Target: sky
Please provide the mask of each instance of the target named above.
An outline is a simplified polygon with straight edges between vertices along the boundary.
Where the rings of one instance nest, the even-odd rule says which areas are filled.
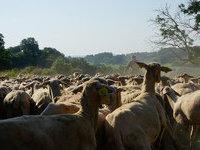
[[[184,0],[0,0],[1,7],[0,12],[0,33],[4,34],[5,48],[9,47],[19,45],[21,40],[30,37],[34,37],[38,42],[41,49],[45,47],[51,47],[55,48],[63,53],[67,56],[80,56],[108,51],[117,54],[137,52],[147,51],[147,52],[156,50],[156,48],[150,41],[154,34],[155,30],[149,20],[156,16],[155,10],[164,7],[167,3],[171,8],[176,8],[178,4],[187,2]]]

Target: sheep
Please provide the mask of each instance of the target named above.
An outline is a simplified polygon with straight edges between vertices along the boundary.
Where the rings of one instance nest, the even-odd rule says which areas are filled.
[[[47,85],[48,87],[49,93],[51,97],[54,101],[55,103],[57,100],[57,96],[58,98],[61,94],[61,92],[62,86],[61,88],[60,84],[64,84],[64,83],[57,79],[50,79],[49,81],[45,81],[45,82],[41,84],[43,85]]]
[[[120,87],[122,91],[121,95],[122,99],[122,104],[130,103],[130,102],[134,101],[135,98],[139,95],[140,95],[141,91],[141,87],[137,85],[127,85],[123,87]]]
[[[5,86],[0,86],[0,118],[4,118],[4,114],[5,116],[4,111],[3,103],[4,99],[6,96],[11,90],[9,87]]]
[[[80,103],[81,93],[83,89],[83,87],[84,87],[86,83],[83,83],[83,84],[76,86],[77,85],[73,85],[63,90],[62,94],[58,99],[56,103],[63,103],[70,102],[75,103],[73,102],[78,103]]]
[[[10,92],[11,92],[11,88],[7,86],[0,86],[0,102],[2,102],[7,94]]]
[[[195,77],[197,78],[191,78],[190,81],[191,82],[195,84],[200,84],[200,77]]]
[[[31,97],[35,104],[35,112],[34,110],[33,114],[40,114],[47,106],[47,105],[53,101],[50,96],[49,91],[50,90],[41,88],[42,84],[40,82],[36,81],[32,81],[32,82],[25,86],[24,85],[25,90],[26,88],[30,88],[30,90],[27,90],[26,93],[28,93]]]
[[[69,87],[63,91],[62,95],[58,98],[57,103],[65,103],[67,99],[67,102],[73,102],[77,103],[81,102],[79,101],[81,96],[81,92],[82,92],[84,85],[88,82],[84,82],[86,83],[83,83],[77,86],[78,85],[74,85]],[[94,77],[89,80],[97,80],[102,83],[108,85],[108,82],[103,78]]]
[[[185,95],[185,94],[193,92],[197,90],[200,90],[200,86],[196,84],[192,83],[178,83],[172,86],[171,87],[171,88],[181,95]]]
[[[78,104],[69,103],[71,102],[67,102],[63,103],[52,103],[48,104],[48,105],[41,114],[42,115],[48,115],[63,114],[73,114],[79,111],[80,110],[80,106],[76,105]]]
[[[30,89],[25,91],[31,96],[35,93],[35,91],[42,87],[42,84],[40,82],[36,81],[33,81],[30,83],[25,86],[24,85],[24,89]]]
[[[51,79],[48,81],[46,81],[41,84],[37,82],[33,82],[26,86],[27,87],[32,87],[32,89],[31,93],[33,93],[32,98],[35,101],[37,109],[36,114],[40,114],[47,106],[48,104],[52,102],[56,102],[59,96],[61,96],[61,88],[60,84],[66,84],[61,81],[57,79]],[[39,88],[39,87],[47,85],[48,87],[48,89],[43,89]]]
[[[110,82],[110,83],[115,82],[119,85],[122,86],[120,85],[125,86],[126,84],[126,79],[128,79],[128,77],[122,76],[117,75],[119,74],[115,74],[113,75],[109,75],[104,78],[108,79],[106,80]]]
[[[132,83],[132,81],[133,77],[129,77],[131,78],[129,79],[127,84],[125,85],[127,86],[120,86],[120,87],[122,91],[121,95],[122,99],[122,104],[130,103],[130,102],[134,101],[135,98],[139,95],[140,95],[141,91],[141,85],[136,85]],[[143,81],[143,77],[142,76],[142,81]],[[139,77],[140,79],[141,77],[141,76]]]
[[[14,90],[7,94],[5,98],[4,99],[3,103],[3,107],[5,115],[4,117],[6,118],[10,118],[19,116],[24,115],[28,115],[34,112],[35,104],[34,102],[29,95],[25,92],[21,90]]]
[[[178,77],[180,81],[184,83],[188,83],[188,82],[191,78],[195,78],[193,76],[189,75],[186,73],[179,75]]]
[[[53,103],[49,104],[45,110],[41,113],[41,115],[45,115],[62,114],[71,114],[77,112],[80,108],[79,104],[81,97],[80,98],[81,93],[76,96],[69,97],[71,96],[66,97],[62,97],[62,100],[57,101],[57,103]],[[100,112],[101,116],[105,116],[101,118],[105,118],[106,115],[111,112],[115,110],[117,108],[122,105],[121,100],[121,89],[118,89],[114,87],[109,87],[115,91],[116,95],[112,95],[115,96],[108,106],[107,106],[102,109],[100,109],[99,114]],[[102,78],[99,82],[103,83],[102,82],[103,79]],[[94,78],[96,79],[91,79],[94,80],[98,80],[98,78]],[[69,99],[66,102],[66,100],[68,97]],[[84,86],[83,84],[82,86]],[[65,98],[65,102],[64,100]],[[72,99],[74,100],[71,100]]]
[[[0,144],[2,149],[17,150],[36,150],[34,149],[41,150],[45,149],[52,150],[58,149],[60,150],[64,150],[68,149],[73,150],[78,150],[82,149],[93,150],[96,148],[95,132],[97,123],[98,115],[98,109],[101,104],[109,104],[112,97],[113,92],[109,86],[103,84],[98,81],[90,81],[84,88],[83,94],[81,100],[81,108],[79,112],[73,115],[66,115],[38,116],[24,116],[6,120],[0,121]]]
[[[48,105],[49,104],[54,101],[52,99],[50,96],[50,94],[49,94],[47,89],[39,89],[35,91],[31,98],[32,98],[35,103],[36,109],[37,109],[35,113],[36,114],[40,114]]]
[[[2,76],[0,76],[0,81],[9,80],[9,77],[6,75]]]
[[[159,102],[156,96],[155,91],[155,83],[160,81],[160,71],[168,72],[172,70],[168,68],[161,66],[157,63],[153,63],[148,65],[144,63],[140,62],[136,62],[139,66],[147,70],[144,78],[142,90],[140,95],[131,103],[125,104],[118,108],[114,111],[106,116],[105,128],[107,140],[107,149],[113,149],[118,150],[131,149],[150,150],[152,144],[156,141],[158,137],[161,132],[161,127],[168,129],[170,132],[163,107]]]
[[[140,76],[135,76],[131,77],[128,81],[128,84],[137,85],[139,85],[143,83],[143,76],[139,75]]]
[[[105,117],[114,110],[122,105],[121,100],[121,89],[116,89],[115,87],[111,87],[111,88],[115,94],[113,94],[113,97],[111,102],[110,100],[110,104],[99,110],[98,116],[97,129],[96,133],[97,145],[97,149],[103,149],[104,139],[104,135],[103,137],[104,131],[104,125]],[[69,102],[63,102],[65,103],[53,104],[54,103],[49,104],[45,110],[40,114],[42,115],[46,115],[63,114],[72,114],[76,112],[80,109],[80,106],[78,104],[74,104]]]
[[[162,75],[161,80],[158,84],[155,89],[157,91],[155,92],[159,94],[162,95],[162,90],[163,90],[165,86],[170,86],[170,78],[165,76],[163,76]]]
[[[165,95],[165,100],[167,100],[171,107],[174,119],[175,119],[176,123],[180,124],[186,127],[187,127],[191,126],[190,135],[190,147],[194,141],[200,124],[200,118],[199,120],[200,112],[200,90],[190,93],[181,96],[177,93],[171,88],[170,87],[166,87],[163,91],[164,97]]]

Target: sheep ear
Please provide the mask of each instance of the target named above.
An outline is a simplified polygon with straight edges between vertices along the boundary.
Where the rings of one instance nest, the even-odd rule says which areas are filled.
[[[171,71],[173,70],[167,67],[162,66],[161,68],[161,72],[162,71],[166,73]]]
[[[135,62],[140,68],[144,68],[147,69],[148,67],[148,65],[144,63],[135,61]]]

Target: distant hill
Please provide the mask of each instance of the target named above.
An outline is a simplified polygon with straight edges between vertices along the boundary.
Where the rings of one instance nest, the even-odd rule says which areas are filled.
[[[149,62],[158,62],[162,64],[170,63],[175,62],[181,58],[186,58],[186,52],[185,52],[182,50],[175,48],[164,48],[156,52],[140,52],[127,54],[115,55],[111,54],[113,53],[107,52],[100,53],[93,55],[88,55],[84,57],[89,63],[97,65],[104,64],[111,64],[115,65],[126,64],[131,60],[132,55],[136,56],[136,59],[140,61]]]

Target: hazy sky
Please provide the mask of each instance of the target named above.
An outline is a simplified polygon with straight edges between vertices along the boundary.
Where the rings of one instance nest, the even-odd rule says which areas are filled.
[[[1,7],[0,12],[0,32],[5,36],[6,47],[15,46],[19,44],[22,39],[29,37],[33,37],[38,41],[40,48],[47,47],[53,47],[64,53],[66,55],[81,55],[92,54],[107,51],[117,54],[122,53],[127,53],[139,51],[150,51],[154,50],[149,41],[153,34],[152,26],[149,20],[155,16],[155,10],[161,7],[164,7],[166,3],[170,4],[172,8],[187,0],[110,0],[0,0]]]

